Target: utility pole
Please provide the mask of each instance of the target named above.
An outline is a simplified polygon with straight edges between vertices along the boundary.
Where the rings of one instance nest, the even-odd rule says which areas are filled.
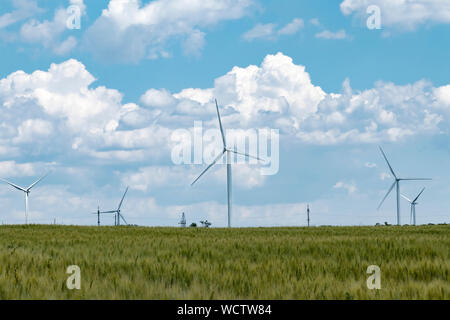
[[[310,212],[309,203],[307,206],[307,218],[308,228],[310,225]]]
[[[100,226],[100,210],[98,206],[97,216],[98,214],[98,226]]]

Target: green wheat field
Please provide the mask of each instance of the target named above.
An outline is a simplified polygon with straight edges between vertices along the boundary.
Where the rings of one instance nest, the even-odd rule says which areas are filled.
[[[450,299],[450,225],[416,226],[274,228],[224,229],[184,228],[101,227],[46,226],[0,226],[0,299],[446,299]],[[368,290],[366,282],[369,276],[366,272],[368,265],[378,265],[381,269],[381,290]],[[81,290],[68,290],[66,268],[71,265],[78,265],[81,270]]]

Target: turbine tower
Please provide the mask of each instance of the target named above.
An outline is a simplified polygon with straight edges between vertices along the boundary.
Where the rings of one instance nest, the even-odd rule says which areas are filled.
[[[100,215],[103,214],[100,210],[100,208],[99,206],[97,212],[92,213],[92,214],[96,214],[98,219],[97,222],[99,227],[100,225]]]
[[[226,140],[222,124],[218,104],[216,99],[215,101],[216,107],[219,124],[222,140],[223,145],[223,149],[221,153],[217,157],[198,177],[191,185],[192,186],[212,167],[226,154],[227,164],[227,192],[228,214],[228,227],[231,228],[232,204],[232,165],[231,167],[232,154],[242,155],[249,158],[253,158],[262,161],[260,158],[243,153],[239,152],[234,149],[229,149],[227,146]]]
[[[180,226],[184,228],[185,226],[186,228],[186,221],[185,214],[183,211],[182,216],[180,222],[179,221]]]
[[[417,203],[418,198],[419,198],[425,189],[424,187],[419,194],[418,194],[414,200],[412,200],[412,201],[402,194],[401,196],[408,201],[411,205],[410,220],[410,224],[416,225],[416,212],[415,207]]]
[[[100,214],[107,214],[114,213],[116,217],[115,220],[115,224],[116,226],[120,226],[120,219],[122,219],[125,223],[127,226],[128,224],[127,222],[121,213],[121,207],[123,203],[125,197],[128,191],[129,187],[127,187],[125,192],[121,200],[117,209],[115,210],[110,211],[100,212]]]
[[[28,224],[29,201],[29,197],[31,192],[31,189],[50,174],[50,172],[48,173],[36,181],[27,188],[21,187],[10,182],[4,179],[1,179],[0,177],[0,180],[8,184],[16,189],[25,193],[25,224]]]
[[[396,188],[396,194],[397,214],[397,225],[400,225],[400,181],[408,181],[429,180],[433,180],[429,178],[400,178],[396,175],[385,154],[382,148],[380,146],[379,148],[395,180],[391,187],[389,189],[387,193],[382,200],[378,207],[379,210],[385,200],[391,192],[395,186]]]
[[[308,228],[310,225],[310,212],[309,203],[307,206],[307,218]]]

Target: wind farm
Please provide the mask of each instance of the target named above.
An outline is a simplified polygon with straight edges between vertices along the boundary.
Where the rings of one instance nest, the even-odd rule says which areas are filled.
[[[227,209],[227,227],[232,228],[232,165],[235,156],[243,156],[247,159],[253,159],[258,160],[261,164],[265,162],[257,155],[253,155],[240,151],[235,147],[230,147],[227,143],[226,133],[224,129],[217,99],[214,100],[222,148],[221,152],[215,158],[196,178],[190,185],[192,187],[211,169],[216,165],[223,164],[218,161],[225,158],[226,172],[226,185],[227,195],[226,199]],[[400,192],[400,183],[404,181],[416,182],[421,181],[431,181],[431,178],[406,178],[398,176],[387,157],[382,147],[378,146],[380,152],[394,180],[392,184],[376,209],[380,210],[385,201],[395,188],[396,194],[396,222],[397,226],[401,226],[401,211],[400,198],[403,198],[410,203],[410,224],[415,226],[417,222],[416,217],[416,209],[417,201],[424,191],[425,187],[420,191],[416,197],[412,200]],[[99,205],[97,211],[90,214],[97,216],[96,226],[101,227],[101,216],[114,214],[114,227],[120,227],[123,223],[127,226],[129,225],[122,212],[122,206],[130,187],[127,186],[116,209],[107,211],[101,211]],[[25,193],[25,224],[28,224],[29,208],[29,197],[32,189],[50,174],[50,172],[37,180],[27,187],[22,187],[7,180],[2,178],[0,180],[17,190]],[[306,204],[306,226],[310,228],[310,205]],[[185,229],[187,225],[185,212],[183,212],[178,225]],[[200,224],[207,228],[213,224],[207,220],[200,220]],[[197,225],[194,221],[190,227]],[[220,225],[214,228],[220,228]],[[389,223],[385,222],[386,226]]]
[[[448,299],[450,289],[445,275],[448,268],[449,224],[417,225],[416,206],[426,187],[411,199],[400,192],[400,181],[429,182],[431,178],[402,178],[394,170],[383,149],[379,147],[382,157],[394,179],[393,183],[379,205],[378,210],[393,190],[396,189],[396,226],[335,226],[318,226],[311,223],[311,207],[308,202],[299,213],[305,223],[300,227],[245,228],[232,224],[232,155],[240,155],[262,161],[260,157],[241,152],[228,146],[217,99],[215,105],[223,150],[192,183],[191,187],[225,156],[227,172],[227,228],[204,219],[188,224],[186,207],[172,227],[141,227],[129,225],[122,212],[124,203],[130,187],[127,186],[115,210],[102,211],[100,206],[91,215],[96,215],[96,227],[28,224],[28,197],[32,189],[49,175],[43,176],[26,188],[2,179],[5,183],[26,194],[25,225],[5,225],[0,227],[0,264],[15,264],[15,276],[26,280],[20,284],[27,289],[18,291],[17,286],[10,283],[11,271],[0,271],[0,299],[40,299],[50,297],[61,299],[342,299]],[[48,279],[62,277],[58,270],[71,263],[72,255],[82,254],[83,276],[96,285],[79,292],[69,292],[62,286],[52,286]],[[365,268],[374,261],[383,261],[384,281],[389,283],[381,292],[373,292],[365,289]],[[37,252],[41,259],[46,259],[52,277],[41,276],[43,267],[30,266],[29,258]],[[410,225],[401,223],[400,196],[410,203]],[[100,220],[111,215],[115,218],[113,226]],[[249,253],[252,266],[262,272],[251,273],[249,267]],[[402,276],[404,272],[416,275],[412,281]],[[58,235],[49,249],[45,239],[53,238]],[[48,288],[44,296],[37,287]],[[14,253],[20,247],[20,257]],[[222,261],[232,261],[232,265],[225,262],[225,269]],[[433,285],[428,283],[432,273]],[[117,243],[126,250],[116,248]],[[314,214],[314,221],[321,214]],[[203,274],[206,267],[209,275]],[[58,258],[50,259],[49,254]],[[224,213],[216,212],[218,217]],[[426,222],[426,215],[421,220]]]
[[[300,306],[289,312],[274,301],[284,300],[450,300],[450,10],[449,0],[423,1],[349,0],[325,1],[215,0],[202,1],[172,0],[2,0],[0,16],[0,300],[153,300],[143,314],[163,314],[163,319],[216,319],[219,309],[190,314],[188,305],[198,304],[198,310],[205,310],[219,300],[230,318],[275,318],[280,310],[300,316],[308,313]],[[135,307],[113,305],[110,310],[130,316]],[[259,312],[265,305],[273,306],[273,315]],[[334,308],[312,308],[315,315]],[[181,313],[171,308],[184,304]],[[168,305],[160,300],[178,300]],[[95,309],[104,316],[105,307]]]

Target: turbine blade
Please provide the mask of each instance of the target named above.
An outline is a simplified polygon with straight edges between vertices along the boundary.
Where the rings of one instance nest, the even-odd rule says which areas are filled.
[[[244,153],[239,152],[235,150],[227,150],[229,151],[236,154],[245,156],[251,158],[265,162],[264,160],[258,157],[254,156]]]
[[[424,192],[425,188],[426,187],[424,187],[414,200],[413,203],[417,203],[416,202],[423,192]]]
[[[19,190],[25,192],[26,192],[26,189],[25,189],[10,182],[4,179],[0,178],[0,180]]]
[[[400,195],[409,202],[412,203],[412,201],[408,198],[402,194]]]
[[[430,178],[402,178],[398,180],[413,181],[422,181],[427,180],[425,181],[433,180]]]
[[[387,163],[390,170],[394,177],[397,179],[397,177],[392,168],[382,148],[381,147],[380,145],[379,148],[386,162]]]
[[[128,225],[127,221],[125,219],[122,214],[120,214],[120,218],[122,218],[122,220],[126,223],[124,224]]]
[[[27,188],[28,192],[30,190],[36,185],[50,174],[50,172],[49,172],[42,177],[32,184]]]
[[[223,143],[224,148],[226,148],[226,141],[224,132],[221,120],[219,109],[218,105],[217,100],[215,100],[217,113],[219,122],[220,129]]]
[[[380,204],[379,205],[377,209],[379,209],[384,202],[385,200],[391,192],[395,186],[397,182],[396,180],[389,189],[387,193],[384,197]]]
[[[225,150],[220,154],[219,154],[213,162],[202,172],[194,182],[192,182],[191,186],[192,186],[207,172],[212,166],[216,164],[219,159],[225,154],[226,150]]]
[[[115,210],[113,211],[108,211],[100,212],[100,214],[106,214],[117,213],[117,211]]]
[[[125,197],[128,191],[129,187],[127,187],[125,192],[122,198],[118,207],[117,211],[119,211],[123,203]]]

